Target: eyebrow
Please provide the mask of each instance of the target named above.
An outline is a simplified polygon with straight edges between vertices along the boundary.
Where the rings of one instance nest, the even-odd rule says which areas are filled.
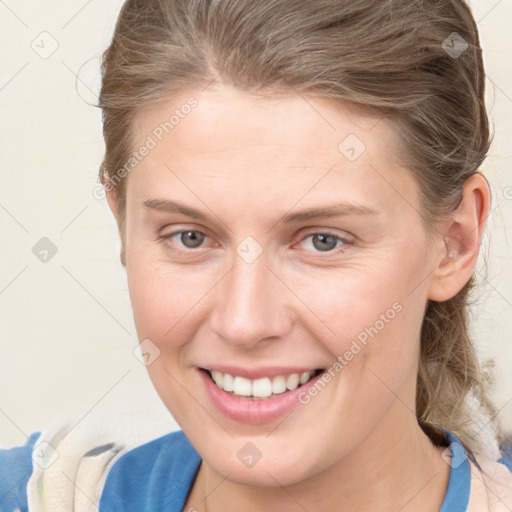
[[[285,214],[281,219],[285,224],[302,222],[312,220],[352,214],[363,215],[376,215],[381,212],[369,207],[349,202],[344,202],[316,208],[307,209]],[[176,201],[157,199],[147,199],[143,204],[148,208],[162,211],[179,213],[197,220],[204,221],[208,221],[208,216],[201,212]]]

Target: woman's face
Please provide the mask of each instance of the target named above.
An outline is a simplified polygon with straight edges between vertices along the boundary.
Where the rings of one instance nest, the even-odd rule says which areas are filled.
[[[417,424],[414,406],[420,330],[429,293],[430,273],[439,264],[440,247],[429,244],[421,216],[418,189],[410,173],[394,164],[395,136],[388,124],[330,100],[291,94],[278,99],[260,99],[226,86],[210,87],[203,91],[189,90],[137,115],[134,148],[143,157],[128,177],[125,246],[128,283],[139,340],[143,342],[148,372],[161,398],[208,466],[237,482],[272,486],[292,484],[317,475],[354,455],[364,446],[373,450]]]

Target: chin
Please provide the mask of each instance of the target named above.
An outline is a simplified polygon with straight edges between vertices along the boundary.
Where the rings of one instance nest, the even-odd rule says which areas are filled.
[[[315,476],[327,468],[328,456],[322,457],[312,449],[307,450],[302,442],[292,441],[293,445],[284,445],[286,441],[282,439],[283,444],[265,442],[264,436],[259,442],[259,438],[236,437],[225,443],[218,443],[218,449],[211,450],[212,445],[211,441],[206,445],[202,457],[205,462],[218,474],[233,482],[244,485],[273,488],[294,485]],[[200,451],[202,446],[198,446]]]

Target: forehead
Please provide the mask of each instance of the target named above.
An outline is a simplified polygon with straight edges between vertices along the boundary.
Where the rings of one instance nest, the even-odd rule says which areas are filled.
[[[176,93],[138,114],[134,123],[133,146],[138,149],[149,139],[153,140],[152,148],[129,177],[132,194],[153,195],[158,189],[172,191],[171,182],[186,175],[197,191],[211,193],[218,190],[219,194],[227,188],[245,188],[257,196],[260,191],[277,200],[292,196],[299,199],[309,187],[307,198],[313,200],[327,193],[341,195],[362,196],[372,196],[372,201],[394,207],[403,193],[413,202],[417,199],[415,185],[408,170],[398,168],[395,158],[399,138],[389,123],[376,115],[371,115],[353,105],[325,98],[293,93],[285,94],[276,97],[248,94],[227,86],[210,86],[205,91],[189,90]]]
[[[354,134],[365,144],[368,151],[379,151],[390,156],[397,137],[389,124],[376,114],[371,115],[361,108],[347,102],[300,93],[249,94],[229,86],[213,85],[203,90],[178,91],[158,103],[139,112],[134,125],[134,143],[142,142],[143,137],[153,133],[155,138],[171,139],[182,148],[192,150],[194,154],[211,153],[213,141],[216,151],[220,152],[251,144],[272,145],[285,145],[297,149],[304,148],[304,152],[317,158],[327,150],[331,153],[338,154],[338,145],[348,134]]]

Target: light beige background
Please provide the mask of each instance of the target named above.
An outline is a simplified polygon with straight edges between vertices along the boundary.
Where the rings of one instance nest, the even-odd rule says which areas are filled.
[[[133,425],[142,440],[153,438],[177,427],[154,391],[145,368],[133,353],[138,343],[130,307],[124,271],[120,264],[117,230],[105,200],[93,196],[103,152],[100,111],[86,103],[95,101],[99,85],[98,57],[109,41],[122,0],[28,1],[1,0],[0,5],[0,132],[0,345],[0,446],[23,444],[28,434],[70,417],[82,423],[99,421]],[[493,190],[493,206],[485,248],[489,269],[475,313],[474,331],[482,358],[495,357],[495,395],[503,423],[512,429],[512,271],[512,70],[510,53],[512,46],[512,3],[507,0],[473,0],[472,5],[480,30],[487,72],[487,102],[496,135],[485,169]],[[58,252],[44,264],[31,250],[44,236],[51,240]]]

